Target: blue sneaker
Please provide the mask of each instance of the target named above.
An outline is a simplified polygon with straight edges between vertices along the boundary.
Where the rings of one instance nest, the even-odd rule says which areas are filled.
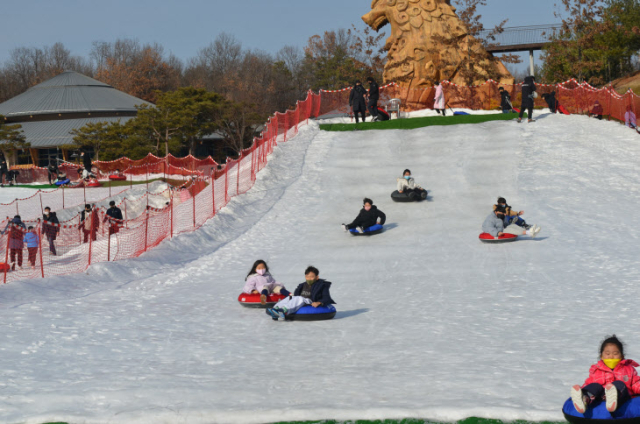
[[[268,308],[267,310],[266,308],[266,313],[271,316],[273,320],[277,321],[280,318],[284,320],[286,317],[285,312],[278,308]]]

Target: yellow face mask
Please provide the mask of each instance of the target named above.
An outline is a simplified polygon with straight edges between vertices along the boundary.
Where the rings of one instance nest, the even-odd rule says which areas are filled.
[[[603,359],[603,363],[604,362],[606,366],[613,370],[621,361],[623,359]]]

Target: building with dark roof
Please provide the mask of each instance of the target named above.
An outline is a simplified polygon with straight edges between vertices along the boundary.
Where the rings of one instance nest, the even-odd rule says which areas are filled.
[[[31,160],[34,165],[46,166],[50,158],[59,157],[66,159],[66,152],[60,149],[61,146],[72,144],[73,138],[69,131],[80,128],[89,123],[119,121],[123,123],[136,116],[137,111],[135,106],[150,103],[120,91],[109,85],[75,72],[66,71],[49,80],[35,86],[23,93],[0,104],[0,115],[4,115],[4,122],[8,124],[20,124],[27,141],[30,145]],[[17,157],[16,152],[4,152],[9,157],[14,159],[10,162],[16,163]]]

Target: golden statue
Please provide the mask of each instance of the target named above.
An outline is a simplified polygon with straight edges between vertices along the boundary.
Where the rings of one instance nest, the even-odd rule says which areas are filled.
[[[388,60],[385,66],[384,77],[385,82],[393,81],[406,88],[421,88],[432,87],[435,81],[447,80],[460,85],[468,84],[469,73],[473,75],[473,84],[480,84],[492,77],[505,84],[513,84],[513,78],[504,65],[499,60],[491,60],[492,56],[485,50],[481,42],[470,35],[465,25],[459,18],[449,0],[372,0],[371,11],[362,17],[365,23],[377,31],[387,23],[391,23],[391,36],[386,40],[385,49],[388,53]],[[481,62],[471,72],[467,69],[462,69],[472,53],[473,60]]]

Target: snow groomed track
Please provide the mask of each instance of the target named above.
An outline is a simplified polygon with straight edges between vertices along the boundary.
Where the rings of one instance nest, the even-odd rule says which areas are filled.
[[[614,332],[628,343],[628,358],[640,359],[640,324],[634,301],[640,293],[638,202],[640,143],[636,134],[615,123],[542,114],[534,125],[499,122],[398,131],[320,132],[315,125],[302,128],[298,137],[279,145],[251,192],[236,198],[199,231],[174,238],[137,259],[91,266],[86,274],[24,282],[0,287],[0,421],[37,423],[52,421],[100,423],[257,423],[289,420],[419,418],[448,422],[471,416],[508,420],[562,421],[561,408],[571,384],[583,382],[603,335]],[[237,297],[250,265],[257,258],[266,259],[275,277],[290,289],[303,280],[303,268],[312,263],[330,282],[338,313],[332,321],[305,323],[272,322],[262,311],[239,307]],[[524,218],[543,227],[538,239],[493,246],[478,242],[481,224],[499,195],[526,212]],[[385,232],[374,237],[350,237],[338,225],[356,216],[364,196],[371,197],[388,216]],[[429,193],[429,201],[403,204],[390,201],[396,179],[406,167]]]

